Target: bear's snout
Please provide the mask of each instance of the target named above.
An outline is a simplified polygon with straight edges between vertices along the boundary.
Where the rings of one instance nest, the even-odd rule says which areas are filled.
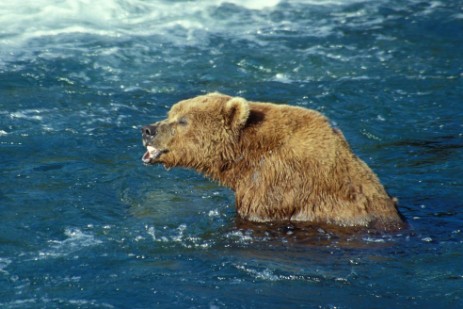
[[[149,136],[151,137],[156,135],[157,127],[152,125],[147,125],[149,126],[146,126],[141,129],[143,137],[144,136]]]

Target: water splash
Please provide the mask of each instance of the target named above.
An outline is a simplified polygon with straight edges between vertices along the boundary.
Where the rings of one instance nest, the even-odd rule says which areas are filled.
[[[203,248],[203,249],[211,247],[212,243],[197,236],[195,236],[187,232],[188,228],[186,224],[182,224],[175,228],[170,228],[165,226],[157,229],[153,226],[145,226],[146,232],[151,238],[154,242],[166,245],[180,245],[185,248]],[[143,237],[138,237],[139,240],[143,239]]]
[[[92,247],[98,245],[102,243],[102,241],[95,238],[92,234],[83,232],[77,228],[65,228],[64,234],[67,238],[63,240],[48,240],[49,248],[43,251],[39,251],[38,259],[58,258],[67,256],[77,252],[87,247]]]

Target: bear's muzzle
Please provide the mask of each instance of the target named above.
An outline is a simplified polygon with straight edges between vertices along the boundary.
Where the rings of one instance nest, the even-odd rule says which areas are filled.
[[[150,125],[146,126],[141,129],[142,135],[143,145],[148,149],[142,157],[142,161],[146,164],[153,163],[154,161],[155,160],[159,158],[163,151],[153,146],[152,143],[153,140],[156,135],[158,126],[156,124],[154,125]]]

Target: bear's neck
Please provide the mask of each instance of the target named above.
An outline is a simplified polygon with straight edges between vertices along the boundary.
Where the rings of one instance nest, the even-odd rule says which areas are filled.
[[[249,147],[247,151],[239,152],[227,160],[217,160],[217,165],[213,167],[207,167],[199,171],[214,180],[225,186],[230,188],[235,191],[244,183],[253,183],[259,181],[259,173],[265,163],[268,161],[267,158],[272,155],[273,151],[268,149],[263,150],[261,149],[254,151]]]
[[[236,191],[237,184],[251,172],[251,167],[245,162],[243,154],[236,157],[237,158],[226,160],[215,160],[216,164],[213,166],[209,166],[206,164],[199,166],[194,167],[194,169],[206,176],[218,182],[222,185],[230,188]]]

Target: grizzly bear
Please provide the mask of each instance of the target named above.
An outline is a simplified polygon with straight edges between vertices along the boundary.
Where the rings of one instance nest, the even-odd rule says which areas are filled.
[[[249,102],[239,97],[232,97],[218,93],[213,93],[178,102],[172,106],[167,119],[142,128],[143,143],[147,150],[142,159],[145,164],[161,163],[168,168],[177,166],[191,168],[229,187],[235,192],[236,210],[242,219],[257,222],[277,222],[323,224],[351,227],[355,226],[394,229],[401,228],[404,223],[396,207],[395,199],[389,196],[373,171],[353,153],[341,131],[331,126],[329,120],[317,111],[281,104]]]

